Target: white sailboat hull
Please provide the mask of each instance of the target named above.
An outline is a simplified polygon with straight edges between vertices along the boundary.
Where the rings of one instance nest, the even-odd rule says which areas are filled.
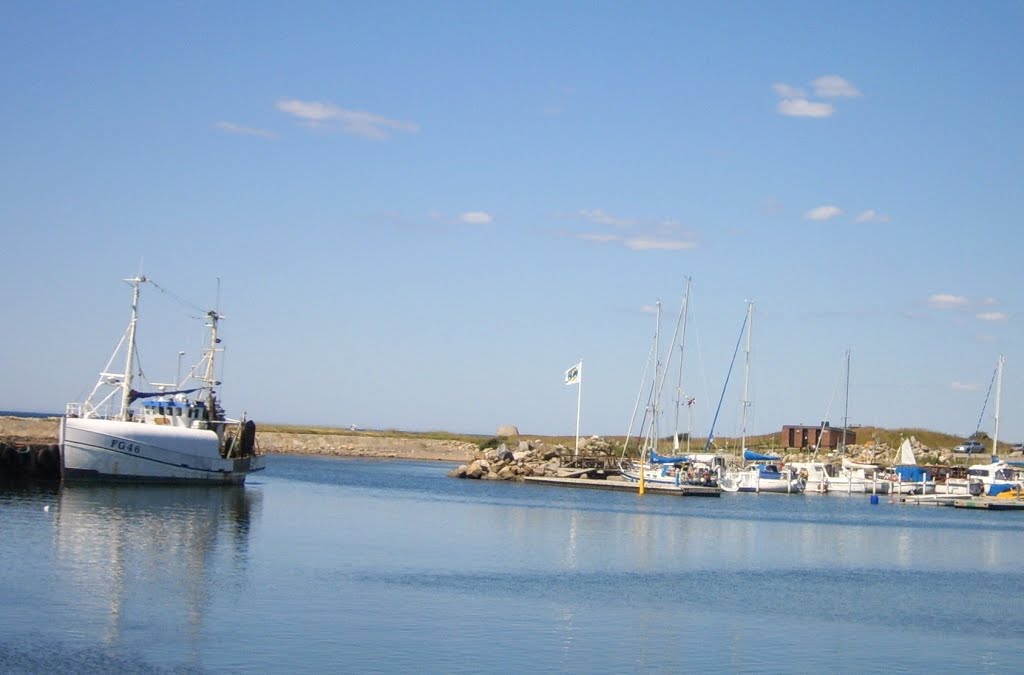
[[[160,426],[140,423],[99,419],[65,418],[61,423],[60,436],[63,480],[67,482],[106,482],[208,484],[242,484],[249,473],[263,469],[266,463],[261,455],[229,459],[220,457],[220,444],[216,433],[210,430]]]
[[[773,493],[798,494],[804,491],[805,484],[798,479],[792,477],[788,474],[784,474],[780,477],[771,477],[759,476],[756,471],[729,472],[719,482],[722,489],[727,492],[753,492],[758,493],[762,492]]]

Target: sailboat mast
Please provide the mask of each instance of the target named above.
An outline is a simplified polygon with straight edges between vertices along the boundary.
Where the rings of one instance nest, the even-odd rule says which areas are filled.
[[[845,387],[845,398],[844,407],[843,428],[841,442],[840,452],[845,453],[847,438],[848,421],[850,370],[851,349],[846,350]]]
[[[660,379],[662,376],[662,372],[660,352],[660,324],[662,303],[659,298],[656,302],[655,358],[655,369],[651,404],[652,408],[650,434],[651,432],[651,440],[649,444],[650,448],[657,452],[658,432],[658,414],[660,391]]]
[[[744,385],[741,420],[741,454],[744,449],[745,451],[747,427],[747,410],[750,404],[748,396],[749,392],[749,379],[751,359],[752,333],[752,322],[753,302],[748,300],[747,323],[747,340],[745,356],[745,364]]]
[[[131,318],[129,326],[126,361],[124,375],[121,382],[122,396],[118,419],[125,422],[128,418],[128,409],[131,402],[131,395],[134,365],[135,343],[138,314],[138,304],[140,293],[140,285],[148,279],[141,275],[124,281],[133,287]]]
[[[681,312],[681,318],[682,330],[679,345],[679,362],[677,384],[673,442],[674,451],[678,452],[679,448],[679,420],[680,408],[683,403],[684,398],[682,385],[683,365],[684,350],[686,334],[689,297],[690,297],[691,279],[687,277],[685,290]]]
[[[994,423],[994,430],[992,452],[992,456],[998,456],[999,421],[1000,414],[1001,394],[1002,372],[1005,359],[1003,355],[1000,354],[997,361],[996,397]]]

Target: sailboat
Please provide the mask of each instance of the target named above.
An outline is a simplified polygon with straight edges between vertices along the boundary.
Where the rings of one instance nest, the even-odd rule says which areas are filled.
[[[747,410],[750,405],[748,396],[752,333],[753,303],[748,301],[745,321],[747,341],[746,345],[744,387],[742,407],[741,440],[744,461],[753,462],[741,470],[727,472],[719,482],[725,492],[771,492],[795,494],[803,492],[805,484],[796,471],[788,468],[781,468],[779,457],[751,452],[746,449],[746,432]]]
[[[711,494],[718,494],[718,477],[724,469],[724,458],[705,453],[692,453],[679,454],[678,409],[682,398],[682,361],[691,288],[691,281],[688,277],[679,317],[672,339],[673,346],[681,332],[679,356],[680,361],[679,374],[680,382],[677,386],[676,410],[676,427],[673,446],[674,454],[670,456],[659,454],[659,427],[661,395],[664,385],[659,347],[661,306],[660,301],[656,303],[656,327],[652,354],[655,364],[654,378],[648,396],[648,402],[641,428],[646,425],[639,460],[621,458],[619,463],[620,475],[628,481],[644,486],[680,488],[692,487],[711,488]],[[623,451],[624,456],[632,433],[631,427]],[[644,390],[643,383],[637,402],[637,409]],[[666,368],[671,364],[671,351]],[[646,384],[646,370],[642,381]],[[709,494],[705,489],[699,494]]]
[[[807,490],[820,493],[831,492],[851,494],[855,493],[880,494],[888,494],[891,482],[880,477],[881,467],[873,464],[859,463],[844,456],[839,468],[814,459],[804,462],[793,462],[790,466],[799,471],[805,480]],[[847,349],[844,354],[845,388],[845,397],[842,432],[839,445],[839,453],[845,455],[848,424],[851,349]],[[827,421],[823,421],[817,438],[822,438],[828,425]],[[831,409],[831,401],[826,414],[826,420]]]
[[[966,480],[956,481],[948,480],[945,487],[947,494],[969,494],[973,496],[995,496],[1011,491],[1018,493],[1024,489],[1024,482],[1020,478],[1018,469],[998,457],[998,446],[1003,368],[1005,359],[1001,354],[997,360],[997,364],[994,379],[996,389],[991,461],[986,464],[969,465]]]
[[[173,386],[157,385],[159,391],[145,392],[134,389],[135,354],[140,287],[149,281],[144,275],[125,280],[132,288],[131,316],[128,328],[85,402],[69,404],[59,426],[62,480],[69,482],[185,483],[198,484],[242,484],[249,473],[263,469],[266,461],[256,448],[256,425],[250,420],[233,420],[224,416],[215,392],[215,356],[221,349],[218,327],[221,316],[217,311],[207,311],[206,318],[210,334],[203,360],[191,370],[190,379],[199,380],[195,388],[181,388],[177,381]],[[124,372],[112,372],[112,367],[123,347]],[[120,401],[116,412],[110,412],[115,401]]]
[[[892,468],[889,477],[891,484],[890,493],[895,494],[911,495],[932,494],[936,492],[936,483],[925,468],[918,465],[912,445],[909,438],[903,440],[899,449],[896,462]]]

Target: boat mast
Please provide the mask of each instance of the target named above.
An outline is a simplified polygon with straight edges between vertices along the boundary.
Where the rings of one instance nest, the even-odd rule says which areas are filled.
[[[133,287],[131,318],[129,326],[126,361],[125,369],[121,384],[122,393],[121,404],[117,419],[124,422],[128,419],[128,409],[131,402],[131,395],[134,364],[135,342],[138,313],[138,302],[140,294],[140,285],[147,281],[146,276],[141,275],[124,281]]]
[[[660,351],[660,321],[662,304],[659,298],[656,302],[656,320],[655,341],[654,345],[655,353],[655,368],[652,392],[651,411],[651,424],[649,432],[650,440],[648,444],[649,448],[657,453],[658,431],[658,419],[660,392],[660,380],[662,373]]]
[[[750,405],[748,397],[749,387],[749,378],[751,358],[752,332],[752,322],[753,302],[748,300],[747,323],[747,340],[745,356],[745,366],[744,385],[741,420],[741,453],[745,448],[747,428],[747,410]]]
[[[849,382],[851,349],[846,350],[845,387],[845,399],[844,406],[843,429],[841,440],[840,452],[845,453],[847,437],[848,419],[849,395]]]
[[[993,457],[998,455],[999,420],[1000,414],[1001,392],[1002,373],[1005,357],[1000,353],[997,362],[996,387],[996,397],[994,421],[994,430],[992,452]]]
[[[679,420],[680,408],[683,402],[682,378],[683,372],[683,362],[685,341],[687,324],[688,308],[691,284],[691,279],[687,277],[682,309],[681,310],[681,319],[682,330],[679,345],[679,362],[677,384],[673,442],[674,451],[678,453],[680,447],[679,440]],[[689,443],[689,436],[687,440]]]
[[[217,346],[220,342],[218,335],[218,326],[219,320],[224,317],[214,310],[209,310],[207,314],[208,321],[207,326],[210,330],[210,345],[207,351],[206,368],[202,379],[205,385],[208,389],[207,395],[209,415],[213,416],[217,415],[216,404],[213,387],[219,383],[215,381],[215,354],[219,350]]]

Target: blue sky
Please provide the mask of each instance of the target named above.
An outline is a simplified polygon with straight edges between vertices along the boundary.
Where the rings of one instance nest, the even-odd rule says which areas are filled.
[[[1000,437],[1024,441],[1019,252],[1024,156],[1023,4],[1019,2],[839,3],[803,2],[468,2],[6,3],[0,10],[3,148],[0,159],[5,325],[0,334],[0,409],[59,411],[90,388],[126,324],[130,289],[120,281],[140,270],[179,297],[206,308],[218,303],[225,316],[224,400],[229,412],[269,422],[488,433],[509,422],[528,434],[572,434],[577,390],[562,384],[563,371],[583,357],[582,433],[625,434],[654,332],[653,304],[664,304],[663,345],[671,333],[687,276],[694,279],[683,388],[695,397],[693,433],[706,435],[749,299],[755,303],[748,428],[758,434],[824,418],[842,422],[841,354],[851,348],[850,423],[920,427],[967,435],[976,428],[998,355],[1006,355]],[[196,358],[203,329],[193,310],[155,289],[144,289],[139,340],[149,379],[173,379],[179,349]],[[742,376],[732,376],[717,434],[738,434]],[[992,433],[992,401],[980,426]]]

